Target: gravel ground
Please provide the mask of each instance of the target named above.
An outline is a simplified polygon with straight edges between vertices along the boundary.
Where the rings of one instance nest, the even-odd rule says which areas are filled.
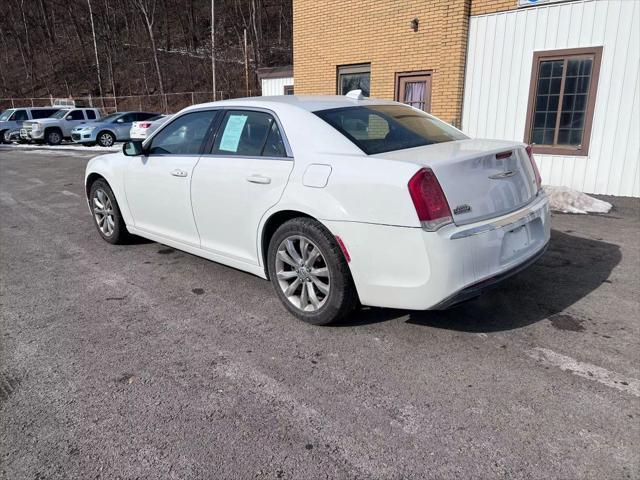
[[[610,214],[599,216],[554,215],[550,251],[535,265],[484,297],[447,312],[412,312],[367,308],[335,327],[311,327],[290,317],[279,303],[267,281],[151,242],[115,247],[102,241],[93,227],[83,196],[82,174],[89,154],[54,152],[45,155],[0,146],[0,477],[6,479],[143,479],[247,478],[532,479],[640,479],[640,364],[639,360],[640,200],[605,197],[616,207]]]

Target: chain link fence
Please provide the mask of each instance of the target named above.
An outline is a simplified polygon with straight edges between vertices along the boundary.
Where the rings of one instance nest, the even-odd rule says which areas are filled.
[[[99,108],[106,114],[118,111],[145,111],[165,113],[174,113],[188,106],[201,103],[209,102],[215,99],[212,91],[194,91],[160,94],[117,96],[84,96],[70,97],[69,100],[74,100],[77,106],[94,107]],[[23,107],[51,107],[56,97],[50,96],[48,97],[6,98],[0,98],[0,111],[10,108]],[[236,96],[224,91],[216,91],[215,100],[220,100],[232,98]],[[260,91],[248,90],[248,96],[260,95]]]

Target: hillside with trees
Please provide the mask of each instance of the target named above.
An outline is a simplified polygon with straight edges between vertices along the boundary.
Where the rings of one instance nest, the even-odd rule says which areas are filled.
[[[214,36],[211,31],[212,0],[4,0],[0,19],[0,97],[55,97],[110,96],[123,97],[145,95],[160,101],[165,93],[184,92],[203,92],[196,101],[210,100],[212,89],[212,36],[215,53],[217,99],[258,93],[257,68],[291,64],[292,24],[291,0],[215,0]]]

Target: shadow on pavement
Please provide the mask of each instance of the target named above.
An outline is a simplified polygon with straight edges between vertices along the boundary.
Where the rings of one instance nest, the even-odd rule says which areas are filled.
[[[374,308],[364,309],[335,326],[347,327],[370,324],[391,320],[404,315],[409,315],[407,323],[467,332],[492,332],[509,330],[529,325],[561,312],[587,295],[607,280],[612,270],[622,260],[619,246],[609,243],[583,238],[552,230],[551,239],[548,250],[540,260],[523,272],[508,279],[498,287],[488,291],[480,297],[445,311],[407,311]]]

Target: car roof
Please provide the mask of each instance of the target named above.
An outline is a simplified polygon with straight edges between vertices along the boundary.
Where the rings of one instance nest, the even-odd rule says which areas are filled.
[[[311,112],[336,108],[373,105],[390,104],[397,104],[397,102],[386,100],[364,98],[358,99],[338,95],[314,96],[283,95],[281,96],[273,96],[251,97],[233,99],[194,105],[184,110],[198,109],[209,107],[259,107],[272,109],[285,105],[299,108]]]

